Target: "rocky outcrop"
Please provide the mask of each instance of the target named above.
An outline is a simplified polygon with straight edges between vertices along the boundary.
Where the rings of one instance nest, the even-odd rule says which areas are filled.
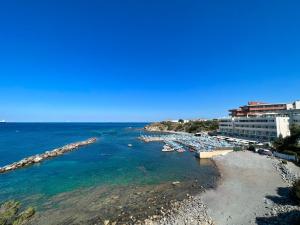
[[[10,171],[37,163],[38,163],[48,158],[50,158],[55,157],[74,150],[79,148],[96,142],[98,140],[95,138],[91,138],[84,141],[69,144],[51,151],[47,151],[44,153],[28,157],[21,160],[17,162],[15,162],[9,165],[3,166],[5,167],[0,167],[0,173],[4,173]]]
[[[151,124],[150,124],[144,127],[146,128],[143,128],[147,131],[152,132],[159,132],[168,131],[168,127],[161,123],[153,123]]]

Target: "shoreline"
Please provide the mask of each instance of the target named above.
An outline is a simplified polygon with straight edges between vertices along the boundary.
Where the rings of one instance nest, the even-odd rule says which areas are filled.
[[[224,156],[217,156],[210,160],[220,175],[214,180],[214,184],[203,187],[193,178],[187,179],[179,182],[175,180],[155,185],[146,185],[142,186],[134,185],[129,188],[124,186],[114,187],[103,187],[77,191],[55,196],[49,203],[44,205],[48,211],[44,213],[39,211],[30,224],[44,224],[50,225],[62,222],[68,224],[99,224],[114,225],[118,224],[175,225],[187,224],[192,225],[221,225],[244,224],[254,225],[281,224],[292,224],[291,219],[300,216],[300,207],[295,205],[290,201],[287,190],[295,178],[300,176],[300,168],[295,166],[290,162],[286,165],[282,164],[280,160],[272,157],[264,156],[249,151],[231,152]],[[61,208],[55,208],[58,204]]]
[[[207,188],[212,188],[216,186],[215,182],[213,181],[205,186],[199,185],[198,180],[188,180],[184,181],[167,182],[153,185],[105,186],[78,190],[72,192],[66,193],[55,196],[46,204],[40,206],[46,210],[37,210],[36,216],[31,220],[29,224],[41,224],[45,225],[62,224],[85,224],[90,225],[101,224],[147,224],[151,221],[156,221],[170,215],[184,203],[189,201],[200,194]]]
[[[187,201],[183,201],[181,207],[177,209],[170,215],[157,221],[148,221],[148,224],[178,225],[183,224],[195,225],[199,224],[210,225],[218,225],[247,224],[252,225],[257,224],[261,225],[274,224],[284,224],[288,225],[297,224],[300,220],[300,206],[295,204],[290,198],[289,189],[294,179],[300,176],[300,168],[289,162],[286,166],[280,160],[245,151],[246,152],[236,152],[230,153],[224,156],[218,156],[213,159],[221,175],[216,188],[209,189]]]

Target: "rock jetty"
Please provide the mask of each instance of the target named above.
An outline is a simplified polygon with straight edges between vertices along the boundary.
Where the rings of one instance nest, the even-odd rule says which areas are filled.
[[[72,151],[79,148],[96,142],[98,140],[95,138],[90,138],[86,140],[79,142],[68,144],[62,147],[54,149],[55,150],[49,151],[44,152],[46,153],[39,154],[25,158],[17,162],[7,165],[3,167],[0,167],[0,173],[3,173],[14,170],[40,162],[46,159],[58,156],[64,154],[64,153]]]

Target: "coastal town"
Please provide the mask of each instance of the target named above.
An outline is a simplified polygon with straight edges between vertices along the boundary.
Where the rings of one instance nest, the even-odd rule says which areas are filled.
[[[298,203],[300,201],[299,188],[300,171],[299,162],[300,130],[299,131],[300,101],[296,101],[290,104],[269,104],[258,102],[250,102],[245,106],[230,111],[230,117],[210,120],[205,119],[191,120],[180,119],[149,124],[144,127],[144,131],[137,137],[139,142],[143,142],[147,145],[153,142],[162,143],[160,151],[167,157],[175,153],[179,158],[184,154],[190,153],[199,160],[200,165],[207,160],[214,162],[221,176],[216,187],[205,189],[194,195],[187,194],[183,201],[175,201],[171,205],[162,207],[154,214],[150,214],[143,220],[136,220],[131,216],[129,220],[130,224],[161,225],[180,225],[184,224],[193,225],[203,224],[208,225],[254,224],[263,225],[283,224],[284,225],[297,224],[300,218],[300,207]],[[56,157],[96,142],[98,138],[90,138],[84,141],[72,143],[41,154],[34,155],[0,168],[0,173],[4,174],[21,168],[40,163],[45,160]],[[174,179],[167,187],[172,189],[179,188],[197,191],[195,182],[189,187],[185,187],[183,183]],[[35,211],[30,207],[26,212],[29,217],[23,221],[31,221]],[[106,219],[97,224],[120,224],[117,222]],[[135,154],[135,144],[128,144],[131,153]],[[2,205],[3,210],[11,204],[18,208],[15,202],[9,203]],[[147,200],[153,198],[148,196]]]
[[[208,152],[222,148],[234,147],[246,149],[250,146],[260,148],[262,153],[271,154],[270,150],[274,151],[278,157],[284,157],[288,159],[292,158],[296,162],[298,159],[295,152],[291,157],[276,152],[276,147],[273,146],[273,142],[278,139],[289,137],[291,136],[291,130],[296,127],[300,126],[300,100],[289,103],[281,103],[271,104],[259,102],[249,102],[248,105],[229,110],[231,117],[212,120],[218,122],[218,129],[205,130],[202,126],[210,120],[174,120],[151,124],[145,127],[145,130],[152,132],[173,132],[172,136],[164,134],[153,136],[142,136],[141,139],[147,142],[152,141],[165,141],[167,149],[175,149],[168,147],[177,143],[176,148],[182,149],[184,148],[177,145],[180,144],[187,146],[198,152]],[[178,126],[173,124],[180,124],[183,128],[183,124],[192,124],[189,126],[195,126],[198,124],[199,130],[193,133],[184,131],[176,133]]]
[[[9,0],[0,2],[0,75],[0,225],[300,225],[300,5],[300,0],[250,0],[246,1],[202,0],[142,0],[111,0],[58,0]]]
[[[251,102],[236,109],[230,109],[229,117],[212,120],[218,122],[218,129],[207,129],[208,120],[185,120],[181,119],[150,124],[144,128],[148,131],[156,134],[142,135],[140,139],[146,142],[164,142],[163,152],[183,152],[187,150],[195,152],[199,159],[212,158],[222,173],[222,180],[216,189],[209,190],[185,203],[171,215],[160,220],[157,224],[255,224],[263,225],[276,224],[299,224],[300,218],[300,207],[298,203],[300,199],[300,169],[299,165],[300,147],[300,100],[289,103],[273,103]],[[199,127],[190,132],[186,132],[193,126]],[[247,202],[247,209],[240,208]],[[184,128],[177,132],[179,126]],[[281,199],[276,201],[273,199]]]

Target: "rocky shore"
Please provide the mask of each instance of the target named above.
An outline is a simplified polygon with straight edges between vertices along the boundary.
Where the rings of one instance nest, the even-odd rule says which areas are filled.
[[[177,211],[181,216],[185,213],[184,209],[190,201],[207,187],[214,187],[215,183],[213,180],[203,186],[196,180],[188,180],[186,181],[177,181],[151,185],[109,186],[100,186],[93,188],[78,190],[55,196],[40,209],[34,219],[30,221],[29,225],[44,225],[65,224],[80,225],[78,224],[97,225],[120,225],[131,224],[129,225],[155,224],[159,221],[164,221],[164,218],[172,217]],[[205,217],[205,214],[199,215],[196,205],[190,205],[190,208],[194,210],[194,215],[201,219]],[[201,207],[197,201],[197,206]]]
[[[80,147],[82,147],[96,142],[98,140],[95,138],[90,138],[86,140],[79,142],[69,144],[59,148],[57,148],[51,151],[46,151],[45,153],[39,154],[25,158],[17,162],[7,165],[3,167],[0,167],[0,173],[3,173],[11,171],[31,165],[37,163],[39,163],[44,160],[49,158],[56,157],[65,153],[68,152],[72,151]]]

